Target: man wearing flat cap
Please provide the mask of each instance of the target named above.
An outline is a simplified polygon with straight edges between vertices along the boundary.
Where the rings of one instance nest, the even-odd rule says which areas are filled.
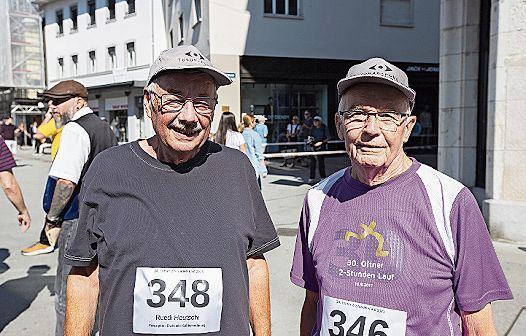
[[[67,262],[74,266],[69,276],[66,321],[66,335],[85,335],[90,331],[98,302],[99,312],[99,328],[101,335],[140,335],[144,334],[249,336],[251,326],[255,335],[270,335],[270,314],[268,270],[263,254],[279,246],[279,240],[261,195],[251,163],[243,153],[208,141],[217,100],[217,87],[230,84],[231,80],[213,65],[194,46],[180,46],[163,51],[152,65],[144,92],[144,109],[152,121],[155,133],[153,137],[110,149],[97,157],[86,176],[81,194],[80,221],[76,238],[66,256]]]
[[[43,93],[55,118],[62,120],[65,125],[62,132],[59,149],[49,171],[44,197],[44,209],[47,214],[45,218],[45,227],[41,235],[41,241],[35,245],[48,243],[51,251],[55,245],[59,248],[57,273],[55,283],[56,336],[64,335],[64,322],[66,299],[66,282],[71,266],[63,263],[65,251],[71,246],[77,229],[79,216],[78,197],[84,176],[96,155],[108,148],[117,144],[115,136],[107,124],[99,119],[87,105],[88,91],[82,84],[73,80],[67,80],[59,83]],[[57,238],[49,233],[56,232],[61,227],[58,241],[53,241]]]
[[[308,192],[299,225],[291,275],[291,281],[307,291],[301,314],[300,335],[496,335],[492,320],[491,301],[511,299],[512,295],[492,245],[485,222],[475,199],[469,190],[459,182],[407,156],[403,149],[417,118],[411,115],[416,93],[409,87],[407,75],[399,68],[380,58],[372,58],[349,69],[346,77],[338,82],[339,104],[335,119],[339,138],[344,141],[351,165],[322,181]]]

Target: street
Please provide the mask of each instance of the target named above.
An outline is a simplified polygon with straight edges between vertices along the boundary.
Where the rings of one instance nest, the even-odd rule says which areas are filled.
[[[44,213],[41,209],[41,200],[45,180],[50,164],[49,156],[31,156],[31,149],[23,149],[17,156],[18,166],[14,171],[23,191],[24,196],[32,217],[32,226],[26,234],[21,234],[16,223],[16,212],[4,195],[0,196],[0,224],[3,234],[0,243],[0,335],[13,336],[35,335],[46,336],[54,335],[55,320],[53,298],[53,284],[57,261],[57,252],[38,256],[27,257],[20,255],[20,250],[37,240],[44,218]],[[297,224],[304,196],[309,187],[305,182],[308,168],[279,168],[280,161],[275,161],[270,164],[270,172],[267,178],[263,179],[263,194],[281,240],[281,247],[269,253],[267,259],[269,263],[271,278],[272,328],[274,335],[298,335],[299,317],[304,291],[290,283],[289,276]],[[504,334],[521,308],[526,305],[526,248],[504,242],[495,242],[494,244],[515,298],[513,301],[496,302],[493,306],[495,324],[500,335]],[[526,312],[524,312],[509,335],[524,335],[526,330]],[[332,173],[346,162],[344,158],[330,157],[327,161],[328,173]]]

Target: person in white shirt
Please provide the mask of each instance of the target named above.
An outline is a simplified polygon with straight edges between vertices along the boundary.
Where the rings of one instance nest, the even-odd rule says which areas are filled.
[[[233,113],[229,112],[223,112],[220,119],[218,129],[215,135],[214,140],[215,142],[226,146],[227,147],[239,150],[244,153],[247,154],[246,143],[243,136],[237,129],[235,117]]]

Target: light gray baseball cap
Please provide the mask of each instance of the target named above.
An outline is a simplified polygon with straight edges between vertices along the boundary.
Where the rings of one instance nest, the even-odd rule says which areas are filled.
[[[381,58],[371,58],[363,62],[352,66],[348,71],[346,77],[340,80],[337,85],[338,95],[341,96],[344,91],[351,86],[360,83],[376,83],[388,85],[396,88],[402,92],[410,101],[413,106],[416,94],[414,90],[409,87],[408,78],[405,72],[399,68]]]
[[[214,67],[210,61],[193,45],[182,45],[162,51],[158,57],[151,66],[146,85],[150,84],[152,79],[163,71],[172,70],[196,70],[204,72],[212,76],[219,86],[229,85],[233,82],[228,76],[218,69]]]

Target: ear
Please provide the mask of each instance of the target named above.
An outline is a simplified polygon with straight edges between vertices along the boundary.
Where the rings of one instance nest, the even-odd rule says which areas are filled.
[[[151,119],[152,117],[152,112],[154,111],[151,111],[152,103],[150,100],[150,95],[146,89],[143,92],[143,108],[147,116]]]
[[[338,136],[339,139],[343,141],[345,140],[342,128],[343,125],[342,124],[341,117],[340,117],[339,113],[335,113],[335,123]]]
[[[408,141],[411,134],[413,128],[416,122],[417,118],[416,116],[409,116],[406,121],[404,129],[403,142],[405,143]]]

